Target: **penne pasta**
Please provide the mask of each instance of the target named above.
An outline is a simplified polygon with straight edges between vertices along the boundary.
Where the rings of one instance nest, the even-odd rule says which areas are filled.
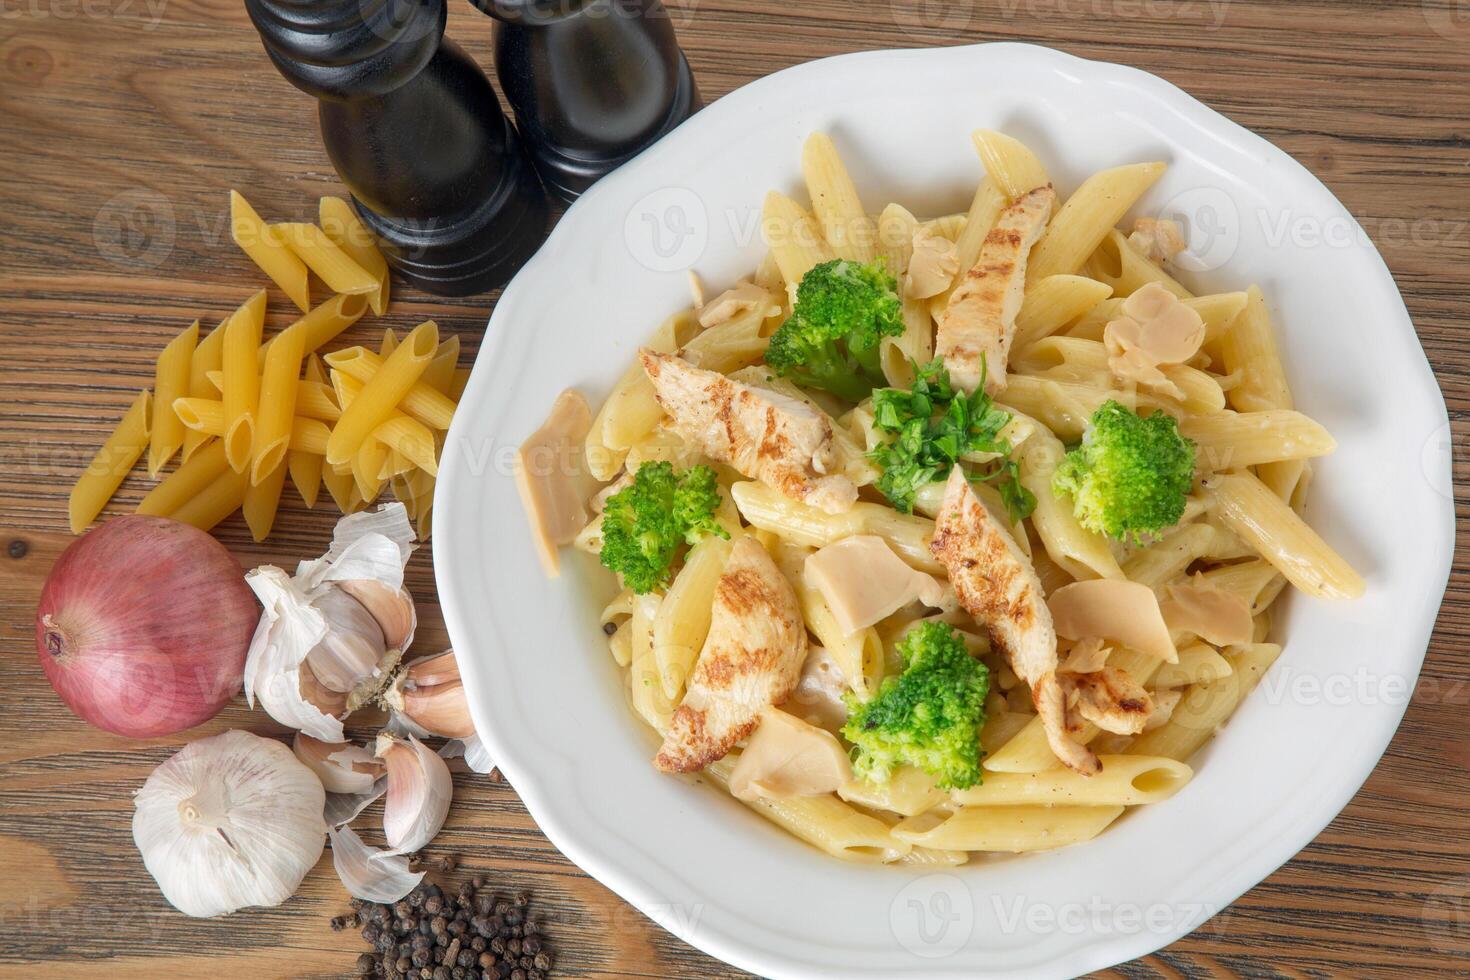
[[[848,171],[830,137],[823,133],[815,133],[808,138],[803,148],[801,163],[815,218],[827,243],[836,257],[866,263],[876,257],[876,228],[864,208]]]
[[[1282,500],[1250,473],[1230,473],[1218,476],[1209,488],[1215,511],[1222,523],[1269,562],[1295,586],[1308,594],[1323,598],[1351,599],[1362,595],[1365,585],[1358,573],[1344,560]]]
[[[226,318],[202,340],[197,343],[190,359],[188,390],[182,394],[195,398],[213,398],[222,390],[222,364],[225,327],[230,318]],[[185,462],[210,438],[207,434],[188,429],[184,435],[181,460]],[[220,376],[220,383],[217,387],[211,379],[212,374]]]
[[[972,132],[972,140],[990,178],[1009,202],[1034,189],[1052,183],[1046,169],[1032,151],[1019,140],[997,131],[981,129]]]
[[[1061,330],[1070,322],[1092,309],[1111,295],[1112,290],[1108,285],[1082,276],[1068,275],[1055,275],[1039,280],[1027,290],[1016,320],[1016,333],[1011,348],[1022,356],[1028,346]]]
[[[155,370],[154,398],[148,458],[148,473],[155,478],[163,467],[182,446],[187,431],[171,410],[173,400],[187,394],[190,384],[190,364],[198,341],[199,321],[195,321],[171,341],[157,359]]]
[[[299,450],[289,450],[286,458],[287,471],[305,506],[313,509],[318,499],[323,479],[324,456]]]
[[[857,804],[871,810],[882,810],[905,816],[915,816],[943,803],[949,798],[949,794],[937,788],[933,778],[928,774],[912,766],[899,766],[891,775],[887,783],[879,784],[860,779],[853,779],[838,790],[838,795],[845,801]]]
[[[223,376],[222,397],[226,420],[223,438],[227,460],[236,472],[244,473],[251,460],[260,387],[256,353],[264,323],[265,293],[261,290],[231,316],[225,327],[222,355]]]
[[[264,542],[274,524],[287,471],[286,463],[283,458],[259,483],[253,483],[245,488],[240,506],[244,517],[255,541]]]
[[[350,471],[341,472],[324,463],[321,472],[322,483],[327,487],[328,491],[339,511],[345,515],[353,513],[360,509],[362,503],[361,496],[357,493],[355,482]]]
[[[1265,672],[1280,654],[1281,648],[1276,644],[1255,643],[1226,649],[1232,672],[1226,676],[1190,687],[1172,713],[1168,722],[1162,726],[1139,736],[1127,749],[1127,754],[1184,760],[1193,755],[1235,711],[1239,704],[1255,687]]]
[[[1002,807],[977,806],[960,808],[936,826],[912,825],[907,819],[893,828],[892,835],[915,846],[945,850],[1008,852],[1012,853],[1048,850],[1092,839],[1123,812],[1123,806],[1067,806],[1019,805]],[[923,821],[922,816],[911,820]]]
[[[1059,210],[1031,254],[1027,269],[1027,283],[1032,284],[1052,275],[1076,273],[1105,237],[1165,171],[1163,163],[1140,163],[1117,167],[1097,173],[1087,179]]]
[[[1192,778],[1191,768],[1171,758],[1140,755],[1103,755],[1101,772],[1089,777],[1063,768],[1030,773],[997,772],[988,774],[980,785],[952,793],[952,801],[963,806],[1061,805],[1074,806],[1126,806],[1160,802],[1172,796]]]
[[[1084,270],[1088,276],[1111,287],[1113,295],[1126,298],[1148,283],[1157,283],[1182,299],[1188,299],[1193,295],[1158,264],[1138,250],[1119,229],[1114,228],[1109,231],[1084,265]]]
[[[377,294],[381,282],[355,261],[318,226],[307,223],[281,223],[270,228],[302,262],[335,293],[351,295]]]
[[[1246,305],[1248,297],[1246,292],[1232,292],[1206,295],[1185,299],[1183,303],[1200,315],[1205,327],[1205,343],[1209,344],[1223,336],[1232,326]],[[1116,297],[1104,300],[1077,320],[1066,332],[1070,336],[1091,340],[1101,341],[1107,323],[1119,315],[1124,298]]]
[[[287,296],[304,313],[310,308],[307,267],[277,234],[273,228],[267,225],[243,196],[232,189],[230,193],[231,211],[231,227],[233,240],[250,258]]]
[[[398,406],[403,412],[433,429],[444,431],[448,430],[456,405],[449,397],[417,379],[399,399]],[[387,363],[375,353],[359,346],[327,355],[325,359],[335,374],[340,373],[365,384],[370,382]],[[410,361],[421,375],[436,352],[435,346],[426,349],[416,349]],[[394,380],[394,387],[401,381],[401,377]],[[403,355],[402,348],[394,354]],[[423,369],[416,368],[421,361]],[[425,346],[421,339],[419,347]]]
[[[1180,433],[1196,442],[1199,469],[1218,471],[1240,469],[1265,463],[1312,458],[1331,454],[1336,448],[1336,442],[1322,426],[1307,416],[1289,409],[1273,409],[1257,412],[1223,411],[1206,415],[1187,416],[1180,421]]]
[[[1193,684],[1210,682],[1229,675],[1233,671],[1230,663],[1208,644],[1198,642],[1189,644],[1179,649],[1179,659],[1177,663],[1163,663],[1151,679],[1152,686],[1157,689],[1184,687]]]
[[[387,446],[402,457],[405,463],[394,467],[394,475],[405,470],[410,466],[415,466],[432,476],[437,476],[436,442],[433,431],[416,420],[400,413],[394,413],[372,430],[372,437]]]
[[[262,369],[269,348],[280,336],[293,331],[301,334],[303,350],[308,354],[313,353],[335,338],[360,319],[368,307],[368,301],[362,296],[337,295],[313,308],[302,317],[282,331],[260,345],[257,357]]]
[[[873,534],[883,538],[905,562],[922,571],[941,573],[944,567],[929,552],[928,543],[933,533],[933,520],[901,514],[881,505],[859,502],[845,513],[833,515],[793,500],[766,486],[751,482],[738,482],[731,489],[733,498],[744,519],[758,528],[776,533],[785,541],[816,548],[855,534]]]
[[[257,486],[280,469],[289,448],[293,420],[295,416],[298,384],[304,355],[302,334],[289,332],[269,349],[260,383],[259,406],[254,434],[250,474],[252,486]],[[257,513],[263,513],[262,505],[257,504]]]
[[[654,667],[664,694],[670,699],[677,699],[683,691],[686,679],[704,643],[709,630],[712,604],[716,586],[732,545],[729,539],[707,535],[689,551],[683,566],[674,579],[652,622],[651,642]]]
[[[1230,391],[1229,400],[1232,407],[1241,412],[1249,412],[1293,408],[1292,397],[1286,381],[1274,332],[1262,293],[1253,285],[1247,293],[1247,303],[1232,326],[1219,340],[1219,351],[1226,374],[1240,372],[1240,380]]]
[[[794,201],[779,192],[771,191],[767,196],[763,207],[761,227],[764,241],[770,248],[776,264],[787,286],[789,298],[794,304],[796,286],[804,275],[815,265],[835,259],[836,255],[820,231],[815,219]]]
[[[1037,504],[1031,518],[1032,524],[1050,559],[1077,580],[1096,578],[1120,579],[1123,574],[1105,538],[1081,527],[1074,514],[1069,500],[1058,498],[1051,489],[1054,474],[1065,453],[1061,441],[1047,433],[1038,431],[1022,447],[1020,466],[1022,484],[1035,496]]]
[[[146,494],[136,509],[136,513],[155,516],[170,516],[214,482],[229,466],[223,441],[216,440],[209,443]]]
[[[932,318],[937,319],[946,307],[953,288],[976,263],[986,238],[1001,212],[1010,200],[992,177],[986,177],[979,184],[970,206],[964,228],[956,241],[957,269],[955,280],[948,289],[932,298],[929,305]]]
[[[166,516],[206,531],[210,530],[228,517],[241,507],[249,485],[248,474],[234,470],[226,464],[221,467],[211,480],[196,492],[192,493]],[[196,455],[196,459],[202,458],[207,450]]]
[[[388,307],[391,278],[386,261],[379,250],[373,235],[359,219],[348,202],[340,198],[327,196],[319,200],[319,224],[325,236],[377,281],[377,289],[365,294],[375,315],[382,316]]]
[[[144,390],[139,392],[127,411],[73,486],[68,501],[69,524],[74,535],[82,533],[104,508],[149,444],[150,430],[150,391]]]
[[[352,402],[343,406],[342,416],[333,427],[326,454],[328,464],[351,461],[376,427],[402,403],[407,414],[415,414],[409,409],[408,397],[436,352],[438,344],[437,325],[432,321],[426,321],[410,333],[399,348],[365,379],[362,390]],[[342,369],[342,361],[329,354],[326,362],[335,369]],[[419,386],[442,400],[443,395],[426,386]]]

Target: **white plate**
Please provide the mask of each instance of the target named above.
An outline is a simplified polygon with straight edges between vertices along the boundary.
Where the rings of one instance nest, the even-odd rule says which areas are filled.
[[[1353,796],[1389,742],[1413,688],[1447,578],[1454,534],[1446,409],[1389,272],[1354,220],[1311,174],[1278,149],[1152,75],[1022,44],[851,54],[782,71],[723,98],[583,196],[502,296],[449,437],[435,504],[435,566],[441,600],[481,735],[544,832],[569,858],[683,940],[736,965],[770,977],[1039,976],[1076,974],[1149,953],[1198,926],[1305,846]],[[685,269],[694,268],[716,289],[751,270],[762,255],[757,216],[768,188],[800,191],[799,146],[814,129],[832,133],[871,212],[896,199],[923,216],[964,210],[982,172],[968,134],[978,126],[1002,129],[1033,146],[1065,195],[1093,170],[1158,158],[1172,165],[1141,210],[1175,212],[1188,223],[1201,270],[1183,278],[1202,290],[1262,285],[1279,325],[1297,403],[1337,435],[1340,451],[1317,466],[1308,518],[1367,577],[1367,597],[1346,605],[1293,597],[1282,658],[1224,731],[1195,760],[1197,777],[1172,800],[1133,812],[1093,842],[1055,852],[983,861],[942,873],[845,865],[798,842],[711,789],[657,774],[649,763],[655,744],[629,712],[597,622],[596,599],[611,590],[590,559],[569,556],[559,582],[542,577],[512,481],[509,456],[567,385],[600,400],[659,321],[688,302]]]

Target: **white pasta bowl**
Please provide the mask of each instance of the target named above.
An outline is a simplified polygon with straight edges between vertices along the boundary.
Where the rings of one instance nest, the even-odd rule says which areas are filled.
[[[435,565],[440,596],[481,736],[547,836],[573,861],[680,938],[728,962],[770,977],[1044,976],[1076,974],[1147,954],[1197,927],[1304,847],[1351,799],[1387,746],[1414,686],[1449,572],[1453,524],[1446,409],[1390,273],[1360,228],[1322,183],[1283,152],[1152,75],[1022,44],[852,54],[783,71],[724,97],[592,189],[567,215],[501,298],[448,440],[435,504]],[[1338,437],[1340,450],[1318,464],[1306,517],[1368,580],[1364,599],[1339,605],[1295,595],[1275,630],[1286,651],[1234,717],[1194,760],[1196,777],[1171,800],[1132,811],[1095,841],[1055,851],[985,860],[947,871],[846,865],[796,840],[711,788],[654,772],[652,739],[630,712],[597,619],[611,584],[590,559],[566,553],[560,579],[543,576],[513,483],[512,449],[539,425],[558,391],[574,385],[596,403],[630,364],[638,346],[664,317],[688,303],[687,269],[718,289],[754,268],[763,251],[758,222],[761,198],[772,187],[800,195],[799,146],[816,129],[832,133],[871,212],[896,200],[923,217],[964,210],[982,172],[968,133],[981,125],[1017,135],[1037,152],[1064,196],[1094,170],[1154,158],[1171,165],[1138,210],[1175,214],[1189,225],[1194,271],[1181,277],[1200,292],[1262,285],[1276,319],[1297,403]]]

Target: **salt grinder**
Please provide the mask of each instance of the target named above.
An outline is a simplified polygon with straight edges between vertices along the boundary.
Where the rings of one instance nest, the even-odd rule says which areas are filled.
[[[668,13],[659,0],[471,0],[481,10],[495,19],[496,69],[501,88],[515,112],[518,125],[547,189],[564,200],[573,201],[591,184],[671,131],[702,105],[688,64],[678,45]]]
[[[288,81],[319,100],[319,121],[325,147],[362,220],[378,237],[389,264],[408,282],[434,294],[462,296],[502,286],[537,248],[544,236],[549,213],[546,198],[521,142],[501,111],[488,79],[475,62],[443,34],[447,13],[445,0],[246,0],[246,7],[272,61]]]

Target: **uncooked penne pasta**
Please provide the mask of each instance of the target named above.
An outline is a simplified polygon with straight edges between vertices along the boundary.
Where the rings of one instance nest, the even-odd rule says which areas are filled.
[[[291,480],[306,507],[314,508],[319,495],[323,477],[324,456],[299,450],[289,450],[287,456],[287,469]]]
[[[355,261],[320,228],[310,223],[283,223],[274,225],[271,229],[303,263],[335,293],[351,295],[376,294],[381,282]]]
[[[250,473],[252,486],[258,486],[279,469],[289,448],[292,422],[296,414],[297,392],[304,354],[302,334],[289,332],[269,349],[260,383],[259,406],[254,433]],[[255,495],[257,515],[263,515],[265,509],[259,495]]]
[[[370,435],[365,438],[354,452],[350,460],[351,472],[358,491],[364,503],[370,504],[378,497],[385,481],[381,474],[388,454],[388,447]],[[329,466],[331,461],[329,457],[326,461]]]
[[[1121,166],[1102,171],[1088,178],[1058,211],[1043,236],[1031,252],[1027,270],[1027,283],[1035,283],[1051,275],[1076,273],[1107,235],[1138,200],[1164,173],[1164,163],[1141,163]]]
[[[198,342],[190,359],[188,391],[183,394],[196,398],[214,398],[222,389],[222,364],[225,327],[230,318],[226,318],[202,340]],[[211,437],[207,434],[189,429],[184,436],[181,460],[186,462]],[[218,375],[221,380],[217,387],[211,379],[211,375]]]
[[[69,524],[74,535],[82,533],[106,505],[149,444],[150,422],[150,391],[144,390],[139,392],[127,411],[73,486],[68,501]]]
[[[345,515],[353,513],[360,508],[362,501],[356,490],[355,482],[349,469],[344,472],[324,464],[321,471],[322,481],[340,512]]]
[[[265,540],[274,524],[287,471],[286,463],[283,458],[259,483],[253,483],[245,488],[241,503],[242,513],[255,541],[260,542]]]
[[[377,290],[366,294],[374,314],[381,316],[386,310],[389,300],[391,278],[386,261],[379,250],[373,235],[359,219],[348,202],[338,197],[321,197],[319,204],[319,224],[325,235],[357,264],[377,280]]]
[[[449,429],[456,403],[443,393],[416,379],[399,401],[398,408],[431,428],[442,431]],[[375,353],[364,348],[357,347],[329,354],[325,359],[335,374],[339,372],[364,383],[370,382],[387,363]],[[421,358],[424,363],[423,372],[436,352],[432,347],[428,351],[416,350],[412,359],[415,365]],[[401,347],[394,355],[404,354]]]
[[[861,262],[871,261],[876,255],[876,229],[863,206],[851,177],[830,137],[823,133],[815,133],[807,139],[802,152],[801,165],[812,204],[813,213],[835,257]]]
[[[190,370],[191,360],[198,341],[199,321],[195,320],[192,324],[173,339],[159,356],[155,366],[154,404],[148,458],[148,473],[155,478],[163,467],[183,445],[186,429],[171,410],[174,399],[186,395],[190,386]]]
[[[224,381],[222,395],[226,419],[226,427],[223,437],[227,459],[235,472],[245,472],[251,460],[260,387],[257,353],[264,322],[265,294],[262,290],[256,294],[231,316],[225,327],[222,358]]]
[[[410,333],[399,348],[365,379],[362,390],[350,405],[344,405],[342,416],[333,428],[325,456],[329,464],[350,461],[375,429],[402,403],[407,414],[414,414],[409,408],[407,397],[415,387],[437,350],[438,344],[437,324],[426,320]],[[335,355],[327,355],[327,363],[335,369],[344,369]],[[444,399],[442,394],[426,386],[419,386],[437,398]]]
[[[433,431],[411,417],[395,412],[373,429],[371,436],[401,455],[409,465],[418,467],[431,475],[437,475],[436,445]]]
[[[231,211],[231,227],[233,240],[270,279],[277,284],[292,302],[304,313],[310,308],[307,266],[261,218],[243,196],[232,189],[230,193]]]
[[[273,337],[261,344],[258,353],[258,360],[262,368],[269,347],[281,336],[289,332],[296,331],[302,335],[303,350],[308,353],[314,353],[360,319],[368,307],[368,300],[363,296],[337,295],[313,308],[302,317]]]
[[[421,379],[423,383],[434,389],[447,394],[451,389],[460,352],[460,341],[458,335],[451,335],[448,339],[441,342],[437,351]]]
[[[146,494],[136,509],[136,513],[155,516],[170,516],[187,502],[199,494],[219,477],[223,471],[230,468],[222,439],[209,443]]]
[[[248,474],[236,471],[224,464],[211,480],[196,492],[192,493],[166,516],[206,531],[210,530],[241,507],[249,485]],[[195,460],[202,459],[209,450],[205,449],[196,455]]]

